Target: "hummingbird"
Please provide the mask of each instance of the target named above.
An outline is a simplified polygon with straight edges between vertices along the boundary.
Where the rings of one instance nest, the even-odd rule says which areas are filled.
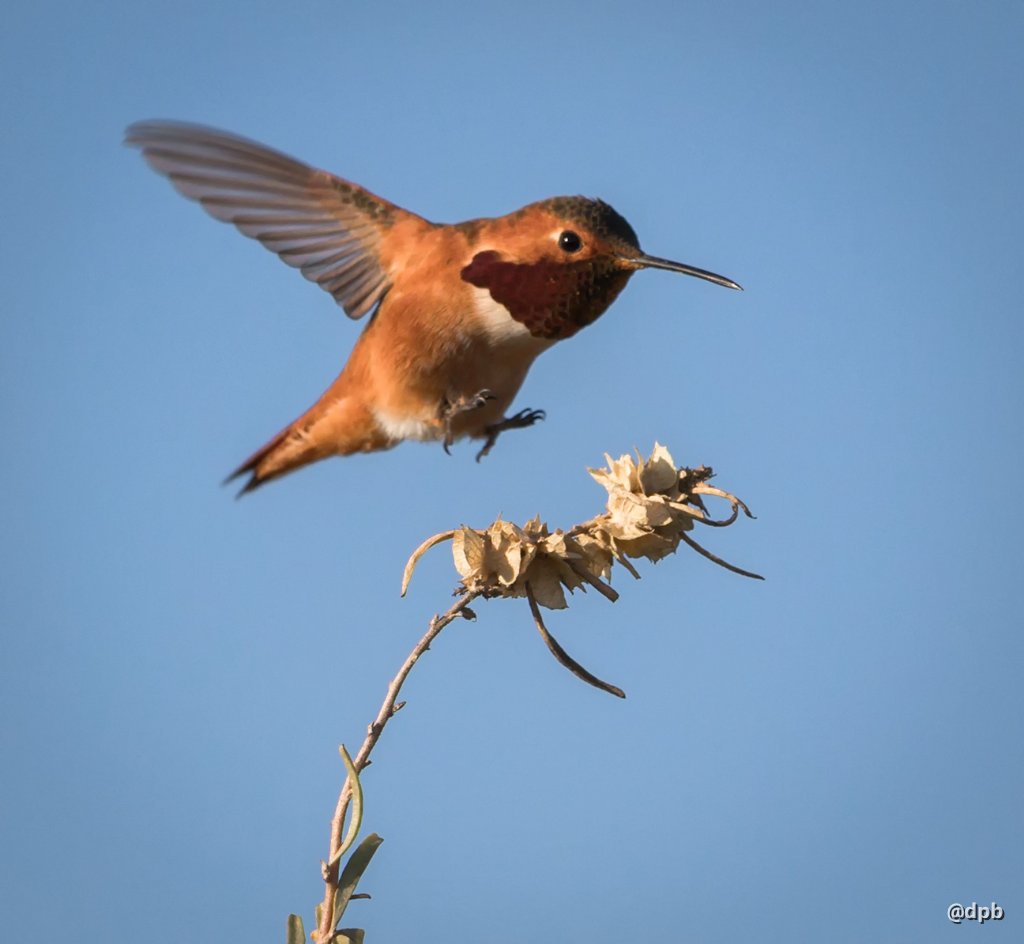
[[[198,124],[162,120],[133,123],[126,131],[125,144],[139,149],[150,166],[213,216],[259,242],[330,294],[352,320],[370,316],[342,371],[315,404],[244,461],[225,481],[248,475],[239,496],[316,460],[388,449],[405,440],[440,441],[445,450],[463,436],[483,440],[477,461],[489,452],[502,432],[530,426],[545,417],[544,410],[528,409],[506,415],[534,360],[557,342],[571,337],[606,311],[635,272],[648,268],[666,269],[739,290],[739,284],[719,274],[643,253],[632,226],[606,202],[581,196],[555,197],[532,203],[506,215],[452,224],[433,223],[349,181],[246,138]]]

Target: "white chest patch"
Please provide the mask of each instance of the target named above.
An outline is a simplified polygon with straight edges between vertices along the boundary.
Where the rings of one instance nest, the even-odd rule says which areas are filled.
[[[437,425],[412,416],[398,416],[376,407],[373,411],[375,420],[385,434],[396,441],[403,441],[409,439],[423,441],[430,441],[439,438],[441,433]]]
[[[474,307],[479,320],[493,343],[498,346],[511,341],[530,340],[546,347],[546,343],[531,336],[526,326],[514,319],[508,309],[493,299],[488,289],[474,286],[473,295]]]

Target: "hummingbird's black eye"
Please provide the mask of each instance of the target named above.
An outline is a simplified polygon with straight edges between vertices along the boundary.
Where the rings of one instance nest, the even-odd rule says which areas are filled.
[[[582,246],[582,241],[580,237],[576,232],[567,230],[562,232],[559,237],[558,242],[559,247],[564,251],[568,253],[574,253],[580,250]]]

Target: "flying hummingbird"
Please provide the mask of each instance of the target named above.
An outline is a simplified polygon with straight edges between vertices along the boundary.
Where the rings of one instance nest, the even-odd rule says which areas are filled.
[[[547,198],[500,217],[478,219],[452,225],[432,223],[348,181],[245,138],[197,124],[145,120],[127,128],[125,144],[139,148],[148,164],[216,219],[231,223],[330,293],[351,319],[372,315],[339,376],[314,405],[240,465],[227,480],[249,474],[240,495],[307,464],[332,456],[388,449],[407,439],[442,442],[446,451],[455,440],[467,436],[484,440],[477,459],[488,453],[502,431],[533,425],[545,412],[528,409],[505,416],[535,357],[595,321],[611,304],[636,270],[656,267],[694,276],[737,290],[741,286],[722,275],[644,254],[632,226],[607,203],[578,196]]]

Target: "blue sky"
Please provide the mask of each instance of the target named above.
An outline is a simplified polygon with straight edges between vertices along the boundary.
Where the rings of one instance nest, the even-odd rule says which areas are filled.
[[[1024,10],[1016,3],[331,4],[29,3],[8,9],[0,45],[4,122],[0,412],[6,443],[0,474],[0,737],[4,764],[0,896],[9,940],[57,934],[88,944],[144,933],[148,941],[281,940],[287,912],[311,913],[341,771],[336,744],[357,746],[391,675],[456,582],[446,550],[424,560],[406,600],[396,593],[405,557],[432,532],[534,515],[566,527],[600,510],[603,494],[584,469],[658,438],[683,462],[711,464],[759,517],[707,538],[713,550],[768,577],[755,584],[684,554],[616,580],[620,601],[585,595],[547,622],[570,653],[629,694],[624,702],[582,685],[549,658],[521,601],[481,603],[478,622],[452,625],[416,669],[366,778],[366,827],[385,837],[350,915],[374,941],[555,941],[934,940],[965,934],[945,919],[950,902],[999,902],[1008,916],[984,933],[1009,940],[1024,910],[1021,504],[1015,494],[1022,451],[1021,183]],[[201,121],[257,138],[442,222],[498,214],[552,194],[600,195],[631,221],[646,251],[722,272],[746,286],[743,294],[662,272],[640,273],[601,321],[539,359],[517,403],[548,410],[545,424],[507,437],[479,467],[470,449],[410,444],[385,454],[324,462],[235,503],[222,476],[322,393],[359,331],[314,285],[178,196],[119,141],[125,124],[154,116]]]

